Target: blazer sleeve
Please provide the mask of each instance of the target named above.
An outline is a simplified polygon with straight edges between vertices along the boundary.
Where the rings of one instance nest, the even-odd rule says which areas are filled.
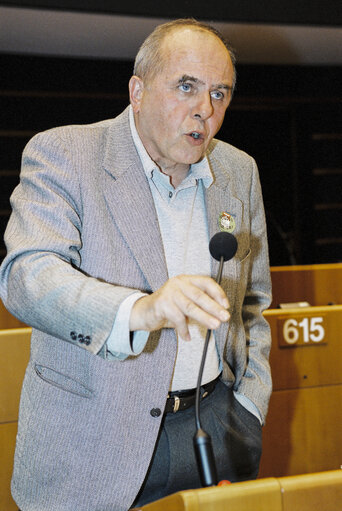
[[[5,234],[7,254],[0,269],[0,294],[5,305],[11,313],[27,324],[50,335],[78,345],[94,353],[99,353],[110,334],[116,313],[121,302],[136,290],[111,284],[92,277],[81,271],[82,225],[82,204],[81,181],[72,159],[72,152],[64,141],[62,127],[36,135],[27,145],[23,154],[20,183],[11,196],[12,213]]]

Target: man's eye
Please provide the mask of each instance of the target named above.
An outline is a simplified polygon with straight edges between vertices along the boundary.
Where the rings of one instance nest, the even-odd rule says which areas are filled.
[[[190,92],[192,88],[191,84],[187,83],[182,83],[179,85],[179,89],[184,92]]]
[[[224,94],[220,91],[213,91],[212,93],[211,91],[211,96],[213,99],[220,100],[224,98]]]

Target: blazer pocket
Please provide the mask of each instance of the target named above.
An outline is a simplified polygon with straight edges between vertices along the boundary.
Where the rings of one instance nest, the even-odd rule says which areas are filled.
[[[89,398],[93,396],[94,392],[82,383],[66,375],[51,368],[35,363],[34,368],[37,375],[40,378],[44,381],[60,389],[81,397]]]

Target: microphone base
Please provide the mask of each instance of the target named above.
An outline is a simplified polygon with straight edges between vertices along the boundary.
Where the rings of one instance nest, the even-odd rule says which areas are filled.
[[[196,459],[201,481],[202,487],[216,486],[218,484],[218,480],[216,467],[211,440],[211,438],[203,429],[198,429],[193,439]]]

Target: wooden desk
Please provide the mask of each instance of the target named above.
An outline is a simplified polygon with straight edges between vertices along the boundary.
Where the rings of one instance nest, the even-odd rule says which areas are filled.
[[[179,492],[142,507],[138,511],[248,511],[340,511],[342,499],[342,470],[280,478],[270,478],[253,481],[237,483],[222,487],[213,487]]]

